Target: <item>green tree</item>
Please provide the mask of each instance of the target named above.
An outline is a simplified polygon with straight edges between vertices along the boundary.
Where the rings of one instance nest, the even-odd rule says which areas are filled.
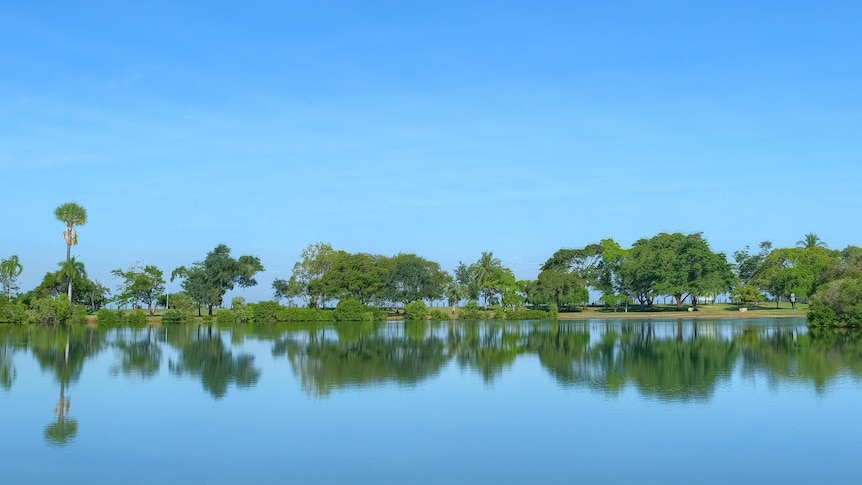
[[[631,293],[636,294],[641,302],[650,305],[655,295],[672,295],[676,301],[677,308],[681,309],[683,301],[690,296],[692,304],[696,304],[696,296],[729,291],[733,280],[731,267],[723,253],[714,253],[699,233],[689,235],[660,233],[652,238],[639,240],[633,246],[626,261],[622,264],[622,270],[628,282]]]
[[[0,287],[2,287],[2,291],[10,300],[12,297],[12,293],[19,290],[17,283],[18,278],[23,271],[23,265],[21,264],[17,255],[13,255],[7,259],[0,260]]]
[[[126,271],[119,269],[112,270],[112,274],[123,280],[119,288],[120,293],[117,297],[118,299],[139,302],[147,305],[148,311],[150,317],[154,316],[154,305],[165,288],[165,281],[163,277],[163,272],[153,265],[148,265],[143,267],[139,264],[135,264]]]
[[[503,268],[500,259],[493,256],[493,252],[482,252],[479,260],[470,267],[472,278],[484,298],[486,306],[490,303],[490,299],[494,293],[493,288],[489,283],[499,276],[498,271]]]
[[[189,267],[181,267],[173,270],[171,280],[178,278],[183,278],[182,286],[185,292],[199,305],[207,307],[208,314],[212,315],[213,307],[222,305],[224,296],[227,291],[232,290],[237,286],[242,287],[249,287],[254,286],[258,283],[254,277],[258,272],[263,272],[264,268],[259,259],[254,256],[245,255],[235,259],[230,256],[230,248],[224,244],[220,244],[206,255],[206,259],[194,263]]]
[[[309,245],[300,255],[300,259],[294,266],[292,276],[288,282],[290,295],[284,294],[283,296],[288,298],[296,296],[302,299],[306,306],[322,307],[328,298],[325,293],[309,292],[310,287],[318,291],[322,290],[322,285],[312,283],[319,281],[330,268],[337,253],[329,243],[319,242]],[[281,298],[278,292],[276,287],[276,297]],[[288,286],[284,285],[283,289],[288,290]]]
[[[352,254],[345,251],[338,251],[333,255],[331,266],[321,278],[313,280],[309,285],[309,294],[324,295],[336,299],[353,298],[365,305],[369,304],[372,300],[385,298],[386,282],[387,276],[391,270],[391,258],[365,253],[358,253]]]
[[[304,298],[307,305],[307,288],[297,279],[296,275],[292,275],[289,280],[279,279],[278,278],[273,281],[272,285],[274,292],[274,298],[278,301],[286,298],[289,302],[289,306],[293,306],[290,302],[295,298]]]
[[[589,297],[589,293],[583,284],[583,280],[576,274],[560,268],[542,270],[537,279],[536,289],[545,303],[554,303],[559,307],[570,307],[587,301]]]
[[[78,244],[78,234],[75,227],[85,225],[87,221],[87,212],[83,207],[74,202],[70,202],[61,205],[56,208],[54,212],[55,217],[60,221],[66,224],[66,228],[63,233],[63,236],[67,246],[67,260],[71,260],[71,247]]]
[[[792,295],[798,298],[806,298],[812,295],[819,284],[823,283],[831,268],[835,267],[839,262],[838,253],[818,246],[808,248],[800,247],[775,249],[765,258],[763,268],[756,281],[757,286],[765,290],[776,299],[776,308],[781,298],[788,298]]]
[[[60,269],[59,274],[67,283],[67,295],[70,302],[75,302],[72,298],[73,294],[72,291],[73,287],[72,286],[73,280],[80,278],[86,278],[86,272],[83,262],[77,261],[75,257],[71,257],[71,258],[59,263]]]
[[[826,243],[819,238],[816,234],[812,233],[807,233],[802,240],[797,242],[797,246],[805,249],[826,248],[828,247]]]
[[[750,254],[750,249],[747,245],[743,250],[734,252],[733,257],[735,262],[734,269],[739,281],[743,285],[749,285],[755,282],[763,266],[764,261],[772,249],[772,243],[769,241],[762,241],[759,246],[760,251],[755,254]]]
[[[843,278],[825,284],[818,289],[811,299],[811,304],[808,316],[810,326],[862,326],[862,278]]]
[[[441,270],[439,264],[425,259],[413,254],[400,253],[391,260],[391,269],[387,277],[387,299],[405,304],[417,300],[426,299],[430,302],[443,296],[445,284],[451,279],[448,274]]]

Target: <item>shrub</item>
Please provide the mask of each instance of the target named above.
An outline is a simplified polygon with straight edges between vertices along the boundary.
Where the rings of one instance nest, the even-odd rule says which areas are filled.
[[[213,315],[206,314],[208,315],[202,315],[202,320],[204,324],[212,324],[214,318]]]
[[[185,320],[185,316],[180,310],[174,309],[169,310],[165,311],[161,318],[161,322],[165,324],[177,324],[181,323]]]
[[[503,320],[507,317],[506,316],[504,309],[501,307],[496,307],[494,310],[494,314],[493,318],[497,320]]]
[[[459,319],[464,320],[481,320],[485,318],[484,312],[478,307],[478,302],[474,300],[470,300],[459,312]]]
[[[111,310],[106,308],[98,309],[97,315],[96,313],[98,325],[110,326],[112,327],[121,325],[122,321],[122,313],[118,310]]]
[[[547,318],[551,319],[552,320],[557,320],[559,315],[559,311],[558,307],[555,303],[551,303],[549,306],[548,314]]]
[[[405,320],[426,320],[428,315],[428,309],[423,301],[419,300],[406,304],[404,311],[404,316]]]
[[[450,316],[448,313],[441,310],[437,308],[435,308],[430,311],[430,320],[441,321],[450,320]]]
[[[30,310],[27,313],[27,319],[31,322],[51,325],[64,324],[82,324],[86,322],[86,310],[81,306],[70,303],[66,297],[62,296],[57,298],[48,298],[38,299],[31,302]]]
[[[0,323],[15,324],[25,323],[27,320],[27,308],[23,303],[7,298],[4,296],[0,296]]]
[[[534,320],[549,319],[549,312],[541,310],[533,309],[521,309],[519,310],[512,310],[506,311],[506,319],[511,320]]]
[[[272,301],[263,301],[254,305],[252,315],[253,321],[259,323],[273,323],[277,322],[279,313],[282,307],[278,302]]]
[[[340,301],[332,313],[332,317],[336,322],[349,321],[372,321],[385,319],[385,312],[379,309],[366,306],[357,300],[348,298],[344,300]]]
[[[147,313],[141,309],[137,309],[130,312],[126,313],[125,318],[125,323],[130,326],[135,327],[146,326],[147,322]]]
[[[807,318],[810,326],[837,326],[841,327],[856,326],[862,326],[862,278],[845,278],[830,282],[823,286],[812,296],[810,308]]]
[[[222,308],[216,312],[216,320],[217,324],[224,325],[229,325],[235,323],[235,312],[231,310]]]
[[[332,321],[333,319],[333,310],[325,310],[317,308],[298,308],[294,307],[290,308],[282,307],[277,311],[277,318],[279,322],[311,322]]]

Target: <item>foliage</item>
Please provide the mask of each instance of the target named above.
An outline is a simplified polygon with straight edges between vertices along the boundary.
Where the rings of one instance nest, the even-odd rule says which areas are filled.
[[[426,320],[429,314],[428,309],[424,302],[420,300],[416,300],[407,304],[404,309],[404,320]]]
[[[21,264],[17,255],[13,255],[6,259],[0,260],[0,291],[6,298],[10,298],[20,289],[17,284],[18,277],[20,276],[23,271],[23,265]]]
[[[67,260],[71,259],[71,247],[78,244],[78,234],[75,226],[85,225],[87,221],[87,212],[83,207],[74,202],[70,202],[61,205],[56,208],[54,212],[56,219],[66,224],[66,228],[62,234],[67,245]]]
[[[274,323],[278,321],[280,311],[283,307],[277,302],[273,301],[263,301],[253,305],[252,317],[254,322],[259,323]]]
[[[116,269],[110,272],[117,277],[123,280],[119,287],[119,293],[116,297],[117,301],[124,302],[140,302],[147,305],[149,316],[154,316],[154,305],[157,301],[159,296],[164,292],[165,286],[165,281],[163,277],[163,272],[153,265],[148,265],[142,268],[139,264],[135,264],[126,271],[120,269]]]
[[[691,298],[692,304],[696,304],[696,296],[720,293],[730,290],[733,277],[730,266],[724,254],[712,252],[706,240],[698,233],[689,235],[661,233],[651,238],[638,240],[634,245],[620,268],[624,287],[630,295],[634,295],[643,304],[651,306],[655,295],[670,295],[674,297],[679,310],[685,298]]]
[[[566,272],[566,270],[553,268],[555,269],[546,269],[541,271],[536,282],[535,291],[535,295],[531,299],[534,304],[556,303],[559,306],[571,307],[580,304],[585,304],[589,298],[589,292],[583,284],[583,279],[575,273]]]
[[[505,310],[505,320],[534,320],[549,319],[549,312],[547,311],[535,309],[525,309]]]
[[[431,309],[429,314],[430,320],[437,321],[446,321],[451,319],[450,314],[438,308]]]
[[[68,299],[63,296],[55,298],[42,298],[31,302],[29,311],[27,313],[29,322],[49,325],[78,324],[83,324],[86,320],[86,311],[82,306],[72,304]]]
[[[98,324],[103,326],[114,327],[118,326],[122,324],[123,318],[122,312],[115,310],[111,310],[106,308],[102,308],[97,311],[96,315]]]
[[[125,316],[125,323],[130,326],[135,327],[141,327],[147,325],[147,313],[140,309],[136,309],[126,313]]]
[[[809,324],[813,326],[862,326],[862,278],[844,278],[824,284],[812,297],[808,317]]]
[[[332,264],[335,252],[330,244],[322,242],[311,244],[300,254],[300,259],[294,266],[291,278],[284,285],[282,280],[277,280],[273,284],[276,299],[297,297],[301,298],[307,306],[322,308],[329,297],[325,292],[325,288],[320,285],[311,286],[326,274]]]
[[[66,260],[59,263],[60,269],[58,274],[66,282],[67,288],[67,297],[69,301],[73,301],[73,281],[74,281],[80,278],[86,278],[87,276],[83,262],[77,261],[75,257],[71,257]]]
[[[171,294],[169,299],[165,303],[169,303],[169,308],[177,310],[181,312],[183,316],[182,320],[186,322],[193,321],[197,307],[195,303],[189,295],[183,292]]]
[[[216,313],[216,320],[217,324],[222,325],[227,325],[232,324],[236,322],[235,318],[235,313],[232,309],[221,308]]]
[[[424,299],[431,301],[442,298],[445,286],[451,279],[448,274],[442,271],[438,263],[432,262],[413,254],[400,253],[389,261],[391,268],[386,278],[386,290],[384,296],[388,300],[407,304],[409,302]]]
[[[787,298],[792,294],[799,298],[804,298],[813,295],[830,270],[839,264],[839,253],[820,247],[815,246],[811,248],[781,248],[773,250],[765,259],[761,270],[756,281],[756,285],[776,297],[776,304],[779,297]]]
[[[278,312],[278,316],[277,317],[279,322],[322,322],[331,321],[334,319],[332,310],[326,310],[318,308],[298,308],[294,307],[290,308],[286,308],[282,307]],[[381,318],[384,319],[385,315]]]
[[[737,302],[742,304],[751,303],[757,304],[765,299],[764,296],[757,287],[751,284],[747,284],[745,285],[738,285],[734,287],[730,294],[731,301]]]
[[[27,322],[27,306],[21,302],[7,297],[3,295],[0,295],[0,324],[19,324]]]
[[[72,303],[85,306],[90,311],[97,311],[109,301],[109,290],[97,281],[92,281],[84,274],[72,280]],[[27,302],[42,298],[52,298],[64,294],[68,299],[67,282],[61,271],[53,272],[46,273],[41,283],[31,291],[20,296],[23,301]]]
[[[734,252],[733,255],[735,263],[734,268],[735,272],[740,283],[744,285],[749,285],[754,284],[762,269],[764,262],[772,249],[772,243],[769,241],[764,241],[759,244],[760,252],[756,254],[749,254],[750,249],[747,245],[743,250]]]
[[[173,309],[169,309],[164,312],[161,317],[161,322],[164,324],[179,324],[184,322],[186,318],[183,312],[179,310]]]
[[[549,319],[554,320],[558,319],[559,314],[559,310],[557,306],[557,305],[553,303],[549,305],[548,316]]]
[[[339,302],[332,313],[332,319],[339,322],[377,321],[385,319],[385,312],[381,310],[364,305],[358,299],[347,298]]]
[[[208,315],[212,316],[213,307],[222,305],[224,294],[236,286],[245,287],[255,286],[257,282],[254,277],[259,272],[265,270],[258,257],[245,255],[235,259],[230,256],[230,248],[224,244],[220,244],[206,255],[206,259],[194,263],[189,267],[179,267],[172,272],[171,280],[178,278],[183,279],[182,286],[184,290],[198,305],[207,307]]]
[[[620,305],[624,305],[627,312],[627,307],[634,302],[630,296],[623,294],[605,293],[600,297],[600,301],[607,306],[613,307],[615,312]]]
[[[374,299],[382,296],[386,287],[386,276],[390,273],[391,259],[382,256],[360,253],[351,254],[344,251],[337,251],[332,256],[330,268],[319,279],[312,281],[309,285],[309,292],[316,295],[326,295],[331,298],[344,299],[354,299],[365,305]]]
[[[503,320],[506,318],[506,314],[505,310],[501,307],[495,307],[493,310],[493,318],[497,320]]]
[[[465,306],[461,308],[458,314],[459,320],[481,320],[485,319],[485,313],[479,306],[477,300],[470,300]]]

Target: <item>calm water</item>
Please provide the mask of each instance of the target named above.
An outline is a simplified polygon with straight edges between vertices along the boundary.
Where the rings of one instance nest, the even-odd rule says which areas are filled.
[[[803,320],[703,320],[406,324],[402,323],[232,328],[174,327],[155,329],[48,329],[37,327],[0,327],[0,478],[3,483],[492,483],[808,483],[859,483],[860,423],[856,414],[862,399],[862,332],[808,332]]]

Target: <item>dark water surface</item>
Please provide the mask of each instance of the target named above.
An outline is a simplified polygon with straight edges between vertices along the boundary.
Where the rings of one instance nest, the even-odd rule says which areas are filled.
[[[862,399],[862,333],[849,331],[808,331],[802,319],[728,319],[724,320],[610,320],[583,322],[404,323],[211,327],[176,326],[147,329],[0,327],[0,482],[5,483],[726,483],[859,483],[862,427],[857,415]]]

